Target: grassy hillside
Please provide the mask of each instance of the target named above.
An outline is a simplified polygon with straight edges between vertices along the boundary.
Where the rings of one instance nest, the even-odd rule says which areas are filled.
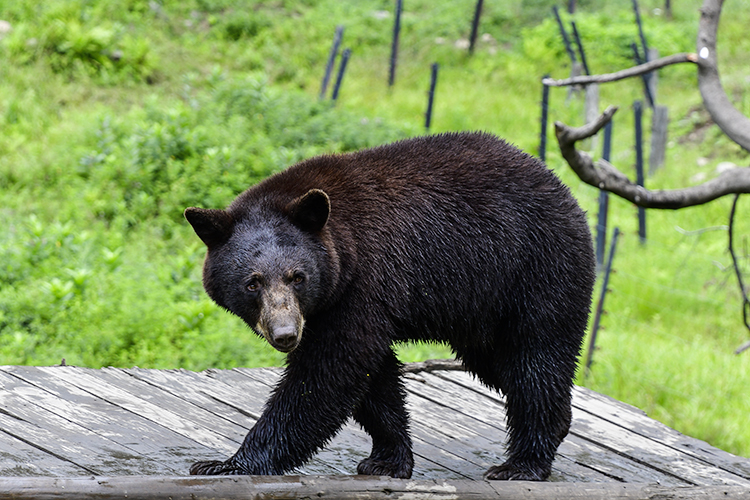
[[[0,42],[0,328],[0,363],[84,365],[205,368],[280,364],[284,360],[238,321],[211,304],[200,287],[203,248],[180,215],[186,206],[223,207],[243,188],[298,160],[322,152],[352,150],[422,133],[431,62],[440,63],[432,131],[489,130],[534,153],[537,149],[541,75],[568,76],[570,67],[547,1],[485,2],[479,45],[471,58],[464,47],[475,1],[406,1],[395,86],[387,86],[393,1],[283,0],[274,2],[218,0],[161,1],[131,0],[0,1],[0,17],[13,28]],[[750,456],[750,431],[744,423],[750,410],[750,358],[731,354],[750,335],[742,325],[739,293],[726,248],[729,199],[686,210],[648,213],[648,243],[638,243],[634,206],[612,199],[610,225],[623,229],[591,377],[578,382],[638,406],[673,427],[735,453]],[[749,156],[721,135],[701,107],[693,67],[687,66],[661,70],[658,100],[671,110],[667,165],[646,182],[651,188],[678,188],[712,176],[721,161],[747,166]],[[631,64],[630,43],[638,38],[629,0],[580,3],[575,17],[593,72],[610,72]],[[747,74],[749,3],[743,0],[726,2],[719,41],[722,82],[737,106],[750,116]],[[665,54],[693,50],[700,2],[677,2],[672,20],[665,17],[659,1],[641,2],[648,43]],[[612,161],[626,173],[634,174],[632,101],[643,98],[639,80],[602,86],[600,105],[618,105]],[[336,108],[317,97],[335,26],[346,26],[342,46],[353,50]],[[597,192],[576,179],[554,149],[554,136],[549,128],[547,163],[564,179],[595,222]],[[563,89],[551,90],[550,119],[582,124],[582,98]],[[741,199],[736,230],[743,270],[749,272],[750,201]],[[399,347],[404,360],[449,355],[445,347],[428,345]]]

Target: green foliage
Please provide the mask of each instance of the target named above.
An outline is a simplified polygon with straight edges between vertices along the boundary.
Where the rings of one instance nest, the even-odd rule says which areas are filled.
[[[76,172],[85,182],[83,196],[97,217],[112,223],[116,218],[127,226],[164,214],[171,225],[181,219],[182,210],[189,205],[225,206],[241,191],[271,174],[306,157],[326,151],[353,150],[403,137],[403,133],[375,122],[361,122],[358,118],[335,110],[327,103],[313,100],[300,92],[284,92],[267,86],[262,78],[251,78],[235,81],[219,82],[204,99],[198,99],[189,104],[177,102],[166,110],[155,101],[146,102],[145,109],[121,120],[106,115],[95,132],[96,147],[79,161]],[[108,197],[100,197],[102,186],[107,186]]]
[[[82,76],[96,77],[103,82],[116,82],[124,79],[149,80],[155,72],[156,62],[145,38],[132,36],[123,24],[101,17],[83,1],[58,1],[39,3],[32,17],[18,16],[19,22],[13,24],[13,31],[2,43],[5,57],[15,64],[28,64],[38,60],[44,61],[54,72],[63,74],[71,78]]]

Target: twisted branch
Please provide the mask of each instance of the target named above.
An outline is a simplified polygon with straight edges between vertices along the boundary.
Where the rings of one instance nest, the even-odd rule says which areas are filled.
[[[561,122],[555,122],[556,135],[561,152],[567,162],[580,179],[590,185],[617,195],[643,208],[670,209],[678,209],[703,204],[729,194],[742,193],[750,193],[750,168],[736,168],[725,171],[715,178],[699,185],[673,190],[649,190],[630,181],[628,177],[610,163],[601,159],[594,162],[588,153],[575,149],[575,142],[591,137],[601,130],[617,111],[617,107],[610,107],[594,121],[582,127],[573,128]]]

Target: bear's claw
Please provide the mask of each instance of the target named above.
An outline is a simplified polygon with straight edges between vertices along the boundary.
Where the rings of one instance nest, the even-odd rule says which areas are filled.
[[[492,467],[484,474],[484,478],[488,480],[512,480],[535,481],[544,481],[550,474],[549,470],[545,471],[539,468],[535,468],[526,466],[518,466],[507,462],[501,465]]]
[[[227,461],[201,461],[195,463],[191,466],[189,471],[190,475],[240,475],[247,474]]]
[[[361,461],[357,467],[357,474],[362,475],[387,476],[395,478],[407,479],[411,478],[412,468],[405,464],[397,464],[392,462],[370,458],[368,458]]]

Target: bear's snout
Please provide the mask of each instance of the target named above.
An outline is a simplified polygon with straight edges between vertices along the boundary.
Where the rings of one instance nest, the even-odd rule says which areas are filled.
[[[272,331],[272,340],[271,344],[278,350],[282,352],[289,352],[297,346],[298,340],[297,330],[295,325],[287,325],[277,328]]]
[[[274,348],[281,352],[286,353],[290,352],[296,348],[301,339],[304,326],[304,319],[297,300],[293,293],[284,286],[272,286],[262,294],[260,305],[260,315],[256,329]]]

